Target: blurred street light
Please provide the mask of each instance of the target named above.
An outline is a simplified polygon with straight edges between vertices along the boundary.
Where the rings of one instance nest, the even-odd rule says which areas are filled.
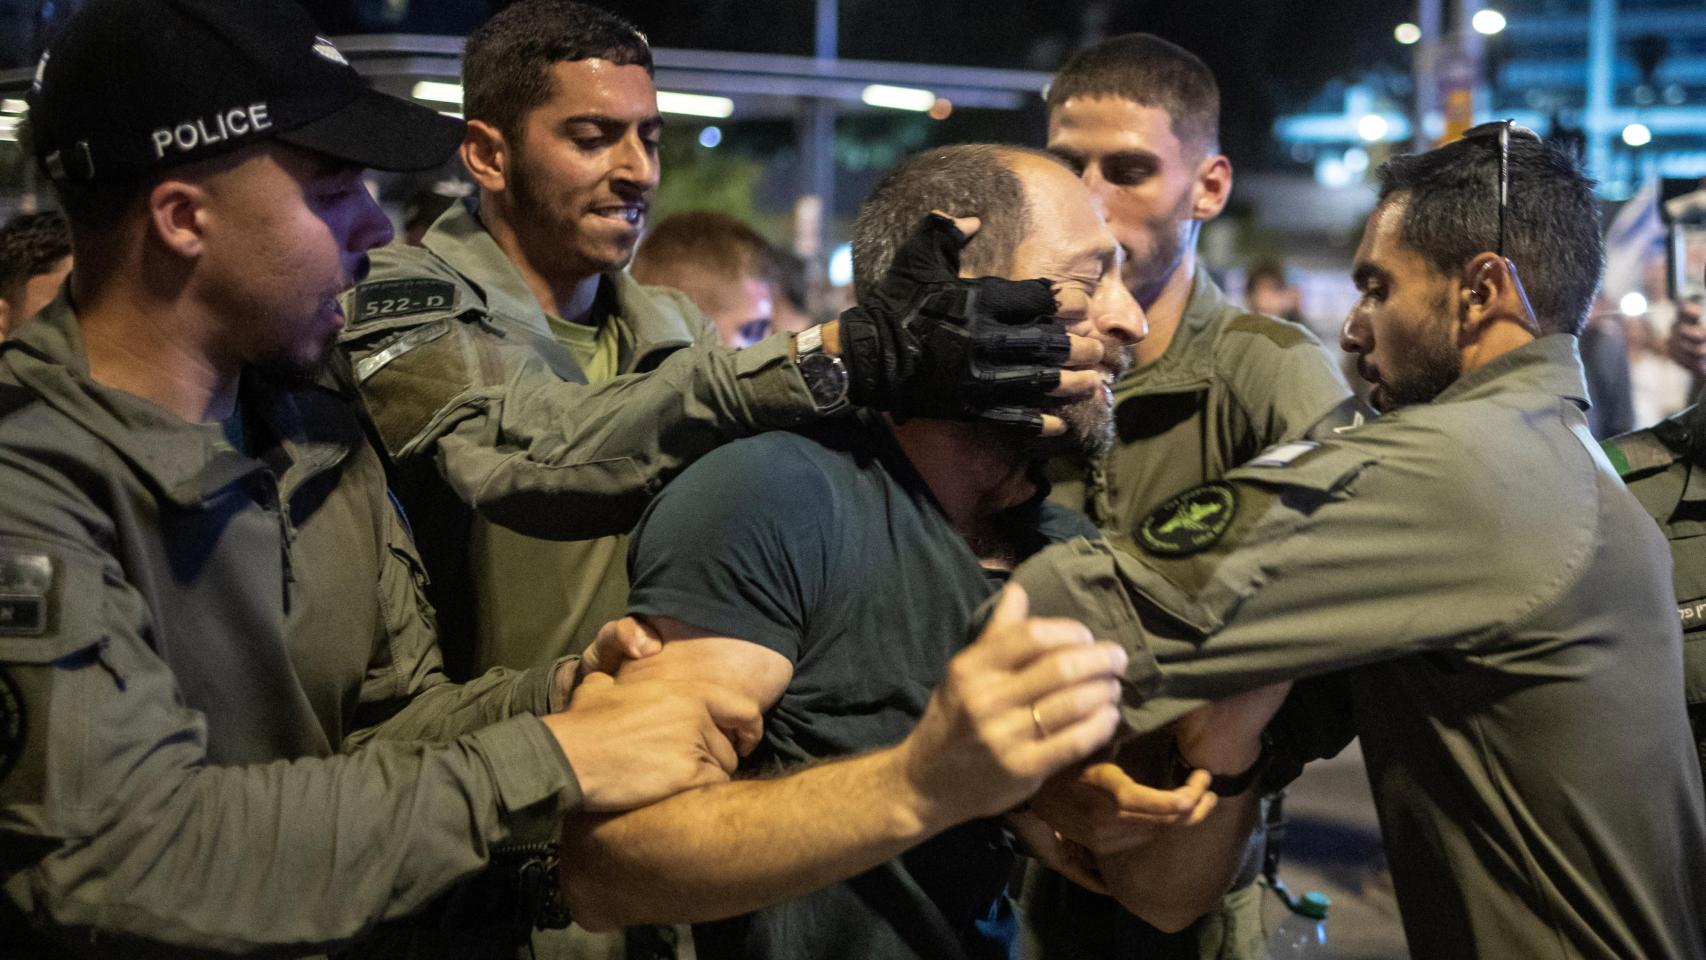
[[[731,117],[734,111],[734,101],[727,97],[692,94],[659,90],[657,94],[657,103],[659,111],[663,113],[721,119]]]
[[[1472,18],[1471,25],[1476,32],[1489,36],[1495,35],[1501,32],[1506,28],[1507,22],[1505,16],[1495,9],[1487,8],[1476,12]]]
[[[1622,139],[1625,144],[1631,147],[1639,147],[1644,146],[1651,142],[1652,138],[1651,130],[1644,124],[1636,122],[1626,125],[1622,132]]]
[[[934,108],[938,99],[934,93],[924,89],[882,84],[871,84],[862,89],[861,98],[864,103],[870,106],[916,112],[928,112]]]
[[[463,103],[463,90],[460,84],[440,81],[422,80],[414,83],[411,94],[414,99],[451,104],[459,106]]]
[[[723,139],[723,134],[719,126],[711,125],[703,128],[698,135],[698,143],[707,149],[714,148],[720,145]]]
[[[1389,131],[1389,125],[1386,119],[1378,114],[1370,113],[1363,116],[1357,121],[1356,128],[1358,136],[1366,142],[1377,142],[1383,139]]]
[[[851,285],[853,278],[852,247],[850,243],[842,243],[833,250],[829,259],[827,269],[827,278],[830,284],[835,287],[843,287]]]
[[[1394,36],[1397,42],[1403,45],[1413,45],[1420,41],[1422,34],[1420,27],[1413,23],[1405,22],[1397,25],[1394,31]]]

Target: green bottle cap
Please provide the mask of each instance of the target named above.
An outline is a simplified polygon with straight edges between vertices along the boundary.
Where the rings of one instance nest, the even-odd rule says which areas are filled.
[[[1330,905],[1330,898],[1324,893],[1317,891],[1308,891],[1297,902],[1297,912],[1305,916],[1317,919],[1323,919],[1327,917]]]

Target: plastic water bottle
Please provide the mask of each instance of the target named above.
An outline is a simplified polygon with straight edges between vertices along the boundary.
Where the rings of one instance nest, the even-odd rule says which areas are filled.
[[[1310,891],[1296,901],[1296,905],[1275,929],[1268,942],[1266,960],[1326,960],[1329,956],[1327,944],[1326,920],[1331,900],[1324,894],[1317,891]]]

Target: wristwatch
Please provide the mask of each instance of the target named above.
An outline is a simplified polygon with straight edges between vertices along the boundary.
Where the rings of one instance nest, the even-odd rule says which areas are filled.
[[[849,375],[841,357],[823,351],[821,327],[813,326],[797,333],[794,340],[796,364],[820,415],[835,415],[851,408],[848,399]]]

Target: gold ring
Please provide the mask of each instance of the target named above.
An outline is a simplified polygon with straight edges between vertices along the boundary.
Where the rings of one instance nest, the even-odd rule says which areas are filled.
[[[1046,739],[1049,734],[1041,718],[1037,704],[1032,704],[1030,708],[1030,715],[1039,739]]]

